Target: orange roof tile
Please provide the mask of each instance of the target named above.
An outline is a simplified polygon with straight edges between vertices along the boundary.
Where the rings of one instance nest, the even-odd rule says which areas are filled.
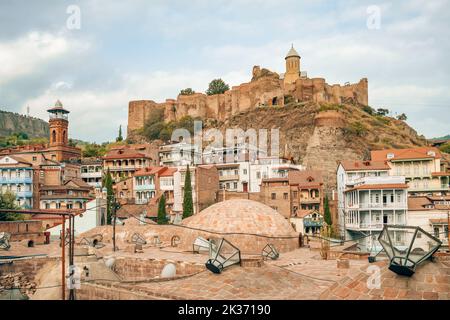
[[[340,161],[340,163],[346,171],[357,171],[376,170],[389,170],[390,168],[386,161],[362,161],[342,160],[344,161]]]
[[[128,148],[123,148],[119,149],[112,149],[102,158],[106,160],[121,159],[126,159],[145,158],[149,158],[148,156],[144,154]]]
[[[321,185],[323,182],[323,180],[321,172],[312,170],[303,170],[297,171],[293,170],[288,172],[289,182],[290,185],[298,185],[304,187],[308,187],[312,186]]]
[[[397,160],[418,159],[422,159],[427,158],[434,159],[432,158],[441,159],[442,155],[439,149],[435,147],[415,147],[417,148],[399,149],[393,149],[377,150],[371,151],[371,159],[374,161],[382,161],[389,160],[393,161]],[[387,156],[391,152],[394,156],[392,159],[388,159]],[[428,154],[430,150],[435,153],[435,156]]]

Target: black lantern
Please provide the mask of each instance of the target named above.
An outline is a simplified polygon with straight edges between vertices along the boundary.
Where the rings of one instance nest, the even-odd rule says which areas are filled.
[[[385,225],[378,238],[379,241],[390,260],[389,269],[394,272],[400,275],[411,276],[414,274],[416,267],[427,259],[428,259],[438,250],[442,243],[441,241],[419,227],[409,226]]]
[[[210,258],[205,264],[208,270],[212,272],[217,274],[221,273],[223,269],[235,264],[240,264],[241,259],[240,250],[228,241],[223,238],[219,239],[210,239]]]
[[[269,259],[275,260],[279,258],[279,253],[277,249],[271,244],[267,244],[263,249],[262,251],[262,255],[264,259],[271,258]]]

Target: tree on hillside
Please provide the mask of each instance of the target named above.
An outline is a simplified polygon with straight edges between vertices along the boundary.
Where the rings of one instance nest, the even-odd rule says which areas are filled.
[[[183,207],[183,219],[189,217],[193,215],[193,204],[192,189],[190,172],[189,165],[187,167],[184,184],[184,188]]]
[[[387,116],[389,114],[389,110],[387,109],[382,108],[378,108],[376,112],[377,115],[382,116]]]
[[[15,203],[16,198],[15,194],[9,191],[4,192],[6,193],[0,193],[0,209],[20,209],[20,207]],[[11,213],[6,213],[0,212],[0,221],[11,221],[20,220],[22,216],[23,215],[19,215]]]
[[[450,154],[450,142],[446,142],[446,143],[441,145],[439,148],[441,151],[446,153]]]
[[[123,141],[122,131],[121,124],[119,127],[119,133],[117,138],[116,139],[117,142]]]
[[[405,113],[403,113],[397,116],[398,121],[399,120],[406,121],[407,119],[407,117]]]
[[[90,143],[85,145],[82,150],[82,156],[85,157],[100,157],[105,155],[106,151],[106,146],[105,144],[99,145],[94,142],[95,143]]]
[[[166,204],[165,195],[162,195],[159,201],[158,208],[157,223],[160,224],[167,224],[168,222],[166,210]]]
[[[194,92],[196,91],[192,90],[192,88],[185,88],[187,89],[183,89],[180,91],[180,95],[191,95],[196,93]]]
[[[104,178],[104,187],[106,188],[107,198],[107,225],[111,224],[112,218],[112,214],[114,202],[113,182],[109,168],[108,169]]]
[[[229,86],[223,80],[219,78],[220,79],[215,79],[210,82],[209,85],[208,89],[206,92],[207,95],[221,94],[229,90]]]
[[[331,212],[330,212],[328,196],[326,194],[324,201],[324,221],[328,224],[326,225],[331,226],[332,224]]]

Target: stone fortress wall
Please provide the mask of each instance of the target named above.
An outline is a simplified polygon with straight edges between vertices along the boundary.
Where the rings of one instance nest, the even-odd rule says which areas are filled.
[[[128,126],[128,134],[143,127],[148,118],[152,108],[160,107],[165,109],[165,121],[177,120],[185,116],[215,119],[222,121],[238,113],[263,106],[282,106],[290,100],[301,102],[311,101],[319,103],[346,103],[368,105],[368,78],[361,79],[358,83],[341,85],[337,84],[330,85],[326,83],[324,78],[308,78],[296,70],[293,77],[292,72],[289,68],[289,60],[296,59],[300,65],[300,56],[287,56],[286,73],[290,77],[280,75],[258,66],[253,67],[252,78],[250,82],[235,86],[224,93],[210,96],[202,93],[196,93],[192,95],[178,95],[177,99],[168,99],[164,102],[160,103],[150,100],[129,101]]]

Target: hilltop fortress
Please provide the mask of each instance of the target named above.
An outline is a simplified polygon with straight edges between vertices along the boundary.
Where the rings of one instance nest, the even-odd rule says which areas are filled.
[[[368,78],[362,78],[358,83],[352,84],[347,83],[343,85],[335,84],[331,85],[326,83],[324,78],[308,78],[306,72],[300,70],[300,56],[292,46],[285,58],[286,64],[285,73],[280,75],[258,66],[254,66],[251,81],[234,87],[222,94],[208,95],[201,93],[197,93],[190,95],[178,95],[177,99],[168,99],[164,102],[158,103],[151,100],[129,101],[128,126],[128,136],[134,131],[143,128],[152,108],[161,107],[165,109],[165,121],[169,122],[187,116],[216,119],[222,121],[238,113],[259,107],[282,106],[286,103],[310,101],[319,102],[357,104],[368,105]]]

